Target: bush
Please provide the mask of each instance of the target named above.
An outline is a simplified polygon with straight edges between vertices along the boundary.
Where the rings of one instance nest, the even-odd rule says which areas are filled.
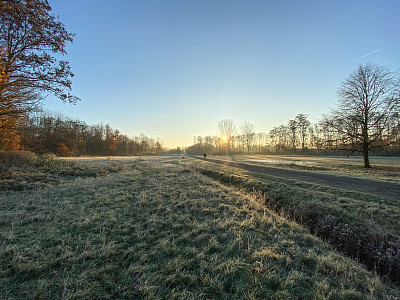
[[[4,163],[11,162],[15,163],[16,162],[30,162],[36,159],[36,155],[33,153],[29,151],[0,151],[0,162]]]

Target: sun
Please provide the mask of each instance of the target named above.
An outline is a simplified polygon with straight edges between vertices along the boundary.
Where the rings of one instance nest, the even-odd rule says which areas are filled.
[[[222,140],[226,141],[227,140],[227,136],[225,134],[223,137],[222,135]]]

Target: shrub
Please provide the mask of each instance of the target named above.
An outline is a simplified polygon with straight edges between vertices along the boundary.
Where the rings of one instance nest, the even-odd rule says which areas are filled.
[[[30,151],[26,151],[22,150],[23,151],[0,151],[0,162],[4,163],[11,162],[15,163],[16,162],[30,162],[36,159],[36,155]]]

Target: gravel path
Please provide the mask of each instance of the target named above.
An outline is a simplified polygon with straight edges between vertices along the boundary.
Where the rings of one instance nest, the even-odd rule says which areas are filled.
[[[378,180],[360,179],[351,177],[330,175],[328,174],[313,173],[272,167],[252,165],[244,163],[219,160],[206,158],[207,161],[219,164],[235,167],[254,172],[301,181],[323,185],[331,187],[344,189],[367,193],[389,198],[400,199],[400,184],[387,182]]]

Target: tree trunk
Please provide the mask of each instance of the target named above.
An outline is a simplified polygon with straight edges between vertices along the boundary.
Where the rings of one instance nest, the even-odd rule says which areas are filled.
[[[369,116],[368,109],[365,113],[364,119],[363,130],[363,141],[362,150],[364,161],[364,168],[371,168],[369,161],[369,141],[368,122]]]
[[[368,145],[366,148],[364,144],[363,154],[364,162],[364,168],[371,168],[369,161],[369,156]]]

